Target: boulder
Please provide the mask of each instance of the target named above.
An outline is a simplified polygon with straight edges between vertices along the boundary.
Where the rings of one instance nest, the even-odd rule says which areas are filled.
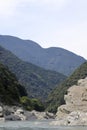
[[[18,108],[20,109],[17,109],[15,113],[13,114],[17,116],[22,120],[26,120],[26,116],[24,114],[24,110],[22,108]]]
[[[70,113],[66,119],[68,125],[72,126],[73,125],[87,125],[87,113],[80,111],[74,111]]]
[[[19,116],[12,114],[10,115],[5,116],[5,120],[8,121],[20,121],[21,119]]]
[[[4,117],[3,116],[4,112],[3,114],[3,109],[0,105],[0,117]]]
[[[5,120],[4,115],[3,107],[1,105],[0,108],[0,121],[4,121]]]
[[[47,118],[50,119],[55,119],[55,115],[54,114],[47,111],[46,114]]]
[[[67,93],[68,94],[64,96],[64,99],[66,104],[62,105],[58,108],[58,110],[56,114],[56,121],[52,122],[52,124],[57,125],[87,125],[87,76],[85,79],[81,79],[79,80],[77,85],[74,85],[68,89]]]
[[[18,120],[26,120],[26,117],[23,109],[19,107],[15,106],[4,106],[4,114],[5,120],[15,121]]]

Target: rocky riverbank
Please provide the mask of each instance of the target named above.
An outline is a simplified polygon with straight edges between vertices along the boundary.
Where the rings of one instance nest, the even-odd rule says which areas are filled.
[[[39,120],[54,119],[55,117],[55,115],[51,113],[47,112],[38,112],[34,110],[32,111],[27,111],[20,107],[14,106],[9,107],[11,106],[0,106],[0,121],[16,121],[21,120],[19,121],[32,120]]]
[[[21,120],[19,121],[32,120],[40,120],[53,119],[55,120],[51,122],[50,125],[55,125],[76,126],[78,125],[83,126],[87,126],[87,78],[83,79],[82,79],[78,81],[78,84],[73,86],[68,89],[67,93],[68,94],[64,96],[65,102],[67,104],[61,105],[58,109],[58,110],[56,114],[56,117],[54,114],[47,112],[38,112],[34,110],[32,111],[27,111],[20,107],[14,106],[0,106],[0,121],[14,121]]]
[[[73,86],[68,89],[67,93],[68,94],[64,96],[64,97],[66,104],[61,106],[58,108],[58,112],[56,114],[56,121],[54,121],[50,124],[53,125],[64,125],[68,126],[66,125],[70,126],[83,125],[87,125],[87,78],[83,79],[82,79],[78,81],[78,84]]]

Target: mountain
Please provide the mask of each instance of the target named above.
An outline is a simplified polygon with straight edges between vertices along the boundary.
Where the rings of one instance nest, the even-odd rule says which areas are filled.
[[[2,63],[9,68],[9,70],[13,72],[15,74],[21,85],[23,85],[26,89],[29,97],[39,98],[43,100],[45,100],[50,92],[55,88],[55,86],[64,80],[65,80],[66,76],[64,76],[64,75],[54,71],[49,71],[48,69],[48,71],[44,69],[34,65],[30,63],[25,62],[16,57],[16,56],[9,51],[5,49],[0,46],[0,62]]]
[[[13,105],[20,104],[20,97],[25,96],[27,95],[25,90],[23,86],[19,84],[19,83],[16,78],[14,74],[11,73],[8,69],[9,68],[7,68],[0,63],[0,103],[3,103],[7,105]]]
[[[75,70],[71,76],[69,77],[62,83],[55,88],[49,96],[47,102],[48,106],[47,110],[52,112],[56,112],[58,107],[59,106],[65,103],[64,100],[64,96],[67,92],[67,89],[73,85],[76,85],[79,79],[85,79],[83,78],[87,77],[87,62],[86,62],[82,64],[79,68]]]
[[[23,40],[16,37],[3,35],[0,35],[0,45],[9,50],[13,53],[18,57],[24,61],[29,62],[33,64],[37,65],[46,69],[53,70],[64,74],[65,75],[69,75],[80,65],[86,61],[84,58],[64,49],[60,48],[53,47],[45,49],[46,48],[43,48],[35,42],[34,42],[30,40]]]

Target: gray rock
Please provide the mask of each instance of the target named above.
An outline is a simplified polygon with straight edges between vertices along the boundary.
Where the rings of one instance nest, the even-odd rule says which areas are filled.
[[[53,124],[56,125],[72,125],[70,126],[77,125],[87,125],[87,78],[83,79],[82,79],[78,81],[78,84],[73,86],[68,89],[68,94],[64,96],[64,97],[66,104],[62,105],[58,108],[58,110],[56,114],[56,121],[52,122],[52,126]]]
[[[36,118],[40,120],[49,119],[49,117],[46,112],[38,112],[34,110],[31,112],[31,113],[36,116]]]
[[[17,121],[22,119],[18,116],[13,114],[12,114],[11,115],[5,116],[5,120],[8,121]]]
[[[4,115],[3,108],[4,107],[0,106],[0,121],[4,121],[5,120]]]

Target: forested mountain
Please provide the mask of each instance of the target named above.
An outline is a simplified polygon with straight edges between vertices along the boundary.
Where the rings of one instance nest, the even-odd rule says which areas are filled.
[[[24,87],[21,85],[19,83],[16,78],[14,74],[11,73],[8,69],[9,68],[7,68],[0,63],[0,103],[3,103],[7,105],[16,105],[20,104],[20,97],[24,96],[28,95],[27,94]]]
[[[23,40],[16,37],[10,36],[6,36],[0,35],[0,45],[9,50],[13,53],[18,57],[23,60],[34,64],[44,68],[47,69],[56,71],[64,74],[65,75],[69,75],[80,65],[84,62],[85,62],[85,59],[80,56],[77,55],[71,52],[64,49],[60,48],[53,47],[45,49],[46,48],[43,48],[35,42],[34,42],[30,40]]]
[[[64,96],[67,92],[67,89],[73,85],[77,84],[77,82],[79,79],[83,79],[83,78],[87,77],[87,62],[86,62],[82,64],[79,68],[75,70],[73,74],[62,83],[55,88],[49,96],[47,102],[48,105],[49,103],[47,110],[51,111],[52,112],[56,112],[56,111],[58,107],[59,106],[63,104],[64,104]]]
[[[13,72],[16,76],[20,83],[21,84],[26,88],[29,98],[30,97],[41,98],[39,99],[45,100],[50,92],[55,88],[55,86],[64,80],[65,80],[66,76],[64,76],[64,75],[57,72],[51,71],[48,70],[48,71],[44,69],[34,65],[30,63],[25,62],[16,57],[16,56],[9,51],[1,47],[0,48],[0,62],[2,63],[9,68],[9,70]]]

